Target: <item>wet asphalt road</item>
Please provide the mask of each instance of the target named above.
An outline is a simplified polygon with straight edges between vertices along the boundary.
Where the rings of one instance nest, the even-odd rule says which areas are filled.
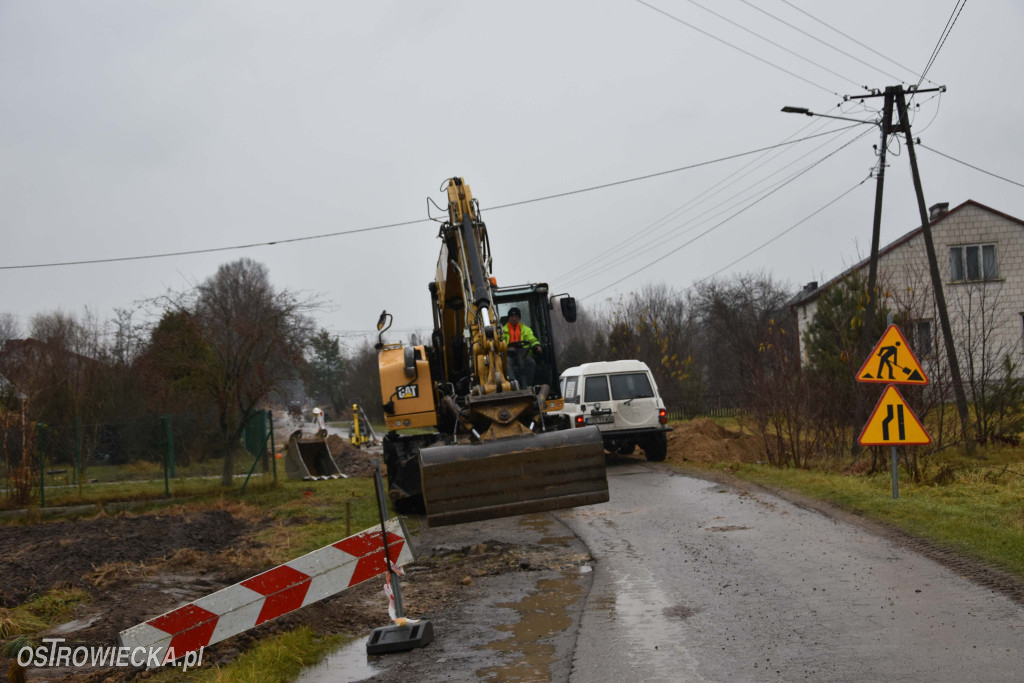
[[[569,681],[586,681],[1024,681],[1024,607],[894,543],[767,495],[742,493],[717,484],[637,464],[610,468],[611,502],[558,514],[594,555],[594,579],[584,607]]]
[[[752,494],[637,461],[609,466],[610,503],[571,510],[425,530],[414,541],[422,549],[497,541],[561,553],[562,559],[543,571],[513,572],[476,581],[458,608],[437,616],[435,641],[427,647],[399,654],[368,658],[361,640],[301,679],[305,681],[346,680],[646,682],[651,681],[853,681],[1002,682],[1024,680],[1024,607],[890,540],[766,494]]]

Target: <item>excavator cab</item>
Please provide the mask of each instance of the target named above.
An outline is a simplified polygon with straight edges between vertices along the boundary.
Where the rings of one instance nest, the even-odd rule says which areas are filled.
[[[498,288],[490,274],[491,256],[486,229],[468,186],[458,177],[448,181],[449,220],[442,225],[439,236],[443,241],[434,282],[429,284],[435,325],[429,346],[380,345],[381,389],[388,433],[383,442],[391,496],[398,512],[426,512],[428,523],[437,526],[598,503],[609,500],[602,440],[597,428],[573,429],[558,411],[563,407],[551,320],[552,303],[545,283]],[[519,309],[520,318],[537,337],[527,350],[506,334],[503,319],[513,307]],[[568,322],[575,318],[574,302],[563,300],[562,312]],[[531,354],[515,367],[511,361],[525,352]]]
[[[493,294],[498,320],[503,327],[506,323],[509,311],[515,309],[520,313],[520,323],[527,326],[540,343],[540,351],[532,351],[520,343],[510,342],[506,354],[506,367],[511,369],[528,365],[527,377],[517,378],[520,388],[548,386],[546,401],[552,405],[543,407],[545,413],[561,409],[554,404],[561,399],[559,373],[555,352],[551,316],[552,305],[548,298],[548,285],[544,283],[529,284],[495,288]],[[518,355],[520,362],[515,362]]]

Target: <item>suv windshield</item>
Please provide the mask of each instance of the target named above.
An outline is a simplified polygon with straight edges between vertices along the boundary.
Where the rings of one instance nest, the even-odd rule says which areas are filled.
[[[626,400],[636,398],[654,397],[654,393],[646,373],[634,373],[610,375],[612,400]]]

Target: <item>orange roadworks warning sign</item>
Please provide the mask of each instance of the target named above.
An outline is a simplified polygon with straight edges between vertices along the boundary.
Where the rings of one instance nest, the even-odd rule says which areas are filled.
[[[857,381],[869,383],[904,384],[927,385],[929,381],[925,373],[898,327],[892,323],[886,330],[857,374]]]
[[[865,446],[906,445],[922,445],[931,443],[930,437],[895,386],[890,385],[886,389],[867,422],[858,439],[858,443]]]

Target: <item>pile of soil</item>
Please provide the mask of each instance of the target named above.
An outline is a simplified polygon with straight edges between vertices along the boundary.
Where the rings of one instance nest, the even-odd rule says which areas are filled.
[[[374,472],[373,461],[376,457],[382,460],[380,447],[359,448],[336,434],[332,434],[327,437],[326,442],[332,457],[341,472],[349,477],[372,477]]]
[[[691,421],[673,424],[673,431],[668,434],[668,442],[667,461],[679,463],[686,462],[741,462],[750,463],[766,460],[763,443],[754,435],[728,430],[707,418],[698,418]]]

